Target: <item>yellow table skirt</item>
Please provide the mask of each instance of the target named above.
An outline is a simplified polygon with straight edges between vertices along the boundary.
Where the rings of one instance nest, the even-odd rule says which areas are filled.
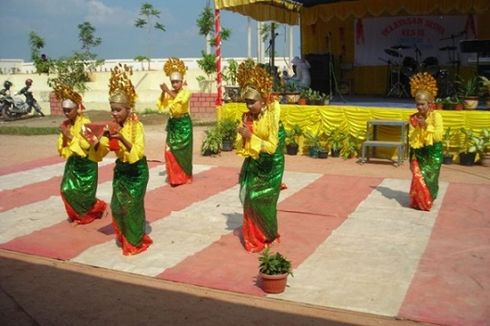
[[[295,125],[299,125],[304,133],[316,134],[322,131],[328,133],[338,128],[361,140],[365,140],[367,121],[372,119],[395,120],[401,120],[408,121],[410,115],[414,113],[417,109],[398,108],[353,106],[339,105],[307,106],[295,105],[281,105],[281,119],[286,129],[290,129]],[[444,129],[450,127],[456,135],[451,142],[451,152],[457,155],[462,139],[458,129],[463,127],[472,129],[476,134],[480,133],[482,128],[490,128],[490,110],[470,110],[454,111],[440,110],[443,119]],[[240,120],[243,113],[247,110],[244,103],[227,103],[218,109],[218,120],[228,118]],[[380,128],[377,139],[394,140],[398,135],[398,130],[394,128]],[[389,153],[394,156],[394,152]]]

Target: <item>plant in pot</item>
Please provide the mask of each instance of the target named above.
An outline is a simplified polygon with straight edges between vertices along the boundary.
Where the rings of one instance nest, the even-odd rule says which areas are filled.
[[[340,156],[341,148],[342,150],[344,140],[346,136],[345,135],[341,130],[337,128],[330,133],[328,139],[328,147],[330,148],[332,157],[338,157]]]
[[[240,89],[237,85],[238,62],[233,59],[227,59],[228,64],[223,70],[223,78],[227,84],[225,87],[225,100],[231,102],[238,102],[240,97]]]
[[[436,98],[434,102],[436,107],[436,109],[441,110],[445,109],[444,108],[444,104],[445,100],[444,98]]]
[[[288,155],[297,155],[299,146],[299,138],[302,134],[302,131],[299,125],[293,125],[291,129],[287,129],[286,132],[285,142],[286,144],[286,151]]]
[[[476,148],[478,153],[480,157],[480,162],[483,166],[490,167],[490,129],[488,128],[482,128],[481,133],[476,142]]]
[[[480,77],[477,75],[475,75],[463,82],[462,88],[463,92],[463,101],[464,109],[475,109],[478,105],[478,94],[480,86]]]
[[[284,84],[284,88],[283,93],[286,99],[286,103],[290,104],[294,104],[298,103],[301,96],[301,94],[296,84],[290,82]]]
[[[449,102],[450,100],[450,106],[451,106],[453,110],[463,110],[464,108],[464,102],[462,98],[458,95],[453,95],[455,96],[450,97]]]
[[[228,118],[221,120],[218,124],[218,126],[220,133],[222,137],[222,150],[225,151],[232,151],[233,149],[233,145],[235,141],[237,132],[238,122],[233,119]]]
[[[463,134],[462,143],[462,152],[459,153],[459,160],[461,165],[472,166],[474,163],[477,151],[477,147],[476,146],[477,142],[477,138],[471,129],[462,127],[464,128],[460,128],[460,132]]]
[[[205,137],[203,140],[201,147],[201,155],[206,156],[213,156],[221,152],[223,143],[223,139],[220,130],[218,126],[214,126],[205,131]]]
[[[263,290],[268,293],[281,293],[285,290],[288,275],[293,276],[291,262],[278,252],[271,254],[269,248],[265,249],[259,257],[259,273],[261,284],[260,284]]]
[[[310,133],[306,133],[305,136],[305,140],[304,145],[308,150],[309,156],[313,158],[318,158],[318,154],[321,146],[320,143],[320,139],[318,135]]]
[[[443,156],[443,164],[452,164],[453,159],[453,155],[450,152],[450,144],[454,137],[454,133],[452,131],[451,127],[449,127],[444,130],[444,133],[442,139],[444,149]]]
[[[361,140],[350,134],[346,134],[348,135],[345,135],[340,153],[340,156],[344,159],[354,158],[359,156],[361,145]]]

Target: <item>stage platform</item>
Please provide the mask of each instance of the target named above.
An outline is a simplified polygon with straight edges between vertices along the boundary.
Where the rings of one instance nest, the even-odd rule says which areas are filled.
[[[299,126],[305,135],[324,133],[329,134],[334,130],[338,129],[353,136],[361,142],[366,139],[368,120],[385,120],[408,121],[410,116],[416,111],[413,99],[407,99],[372,97],[344,97],[345,101],[338,96],[328,105],[309,105],[281,104],[281,120],[286,130],[290,130],[293,126]],[[458,131],[462,128],[471,129],[478,136],[483,128],[490,128],[490,110],[478,109],[474,110],[439,110],[443,119],[444,128],[452,127],[454,134],[450,142],[450,152],[456,156],[460,151],[463,141],[463,134]],[[247,110],[244,103],[226,103],[218,110],[218,119],[235,119],[240,121],[243,113]],[[391,141],[399,141],[399,129],[383,127],[379,129],[378,136],[380,140]],[[390,149],[385,152],[387,157],[396,157],[396,152]],[[302,153],[302,148],[300,140],[300,153]]]

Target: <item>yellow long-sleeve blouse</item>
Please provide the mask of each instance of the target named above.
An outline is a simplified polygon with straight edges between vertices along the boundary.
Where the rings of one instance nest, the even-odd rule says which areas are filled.
[[[189,90],[185,89],[181,89],[177,94],[175,98],[173,98],[167,93],[163,92],[157,102],[158,109],[162,112],[169,112],[170,117],[179,117],[190,112],[190,99],[192,94]]]
[[[410,123],[409,138],[410,147],[415,148],[421,148],[425,146],[429,146],[434,144],[434,143],[442,141],[443,131],[443,122],[441,114],[435,111],[431,111],[426,118],[427,128],[413,127]]]
[[[119,132],[126,140],[132,144],[132,147],[130,151],[127,149],[121,141],[119,141],[119,150],[114,152],[118,158],[118,159],[124,162],[132,164],[138,161],[144,157],[145,153],[145,140],[144,129],[143,124],[139,121],[132,121],[128,118]],[[109,138],[103,136],[100,141],[99,151],[105,154],[109,151]]]
[[[88,118],[83,115],[78,115],[75,120],[73,125],[69,125],[69,132],[72,137],[71,140],[64,139],[64,135],[60,131],[57,141],[57,148],[60,156],[67,159],[73,155],[76,155],[82,157],[87,157],[91,160],[97,162],[102,161],[103,155],[99,152],[95,151],[88,141],[82,136],[82,125],[92,122]]]
[[[270,105],[268,109],[263,112],[259,119],[253,122],[253,131],[252,136],[249,141],[245,141],[242,136],[238,133],[235,144],[236,153],[243,157],[252,157],[253,159],[257,159],[260,153],[264,152],[272,155],[276,150],[278,143],[278,113],[280,109],[279,103],[275,102]]]

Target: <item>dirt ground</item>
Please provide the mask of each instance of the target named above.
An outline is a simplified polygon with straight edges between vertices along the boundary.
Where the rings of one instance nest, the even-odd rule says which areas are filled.
[[[359,164],[356,158],[347,160],[340,158],[315,159],[305,156],[292,156],[286,155],[286,170],[341,175],[380,176],[389,178],[410,179],[409,166],[407,162],[396,168],[391,161],[384,159],[372,159],[368,164]],[[0,158],[0,167],[10,166],[40,158],[56,156],[56,135],[28,136],[0,135],[1,148],[3,154]],[[204,132],[208,127],[204,124],[214,122],[215,116],[194,116],[194,153],[193,160],[195,164],[201,164],[240,167],[242,159],[233,152],[223,152],[219,155],[212,157],[200,156],[200,147],[204,136]],[[140,120],[144,123],[146,138],[146,155],[149,160],[162,161],[165,135],[166,116],[157,114],[140,115]],[[448,182],[477,183],[490,184],[490,168],[477,165],[468,167],[455,164],[442,166],[440,180]],[[5,126],[50,127],[58,127],[65,117],[54,117],[48,116],[43,118],[39,117],[32,117],[15,121],[0,121],[0,127]],[[94,121],[110,120],[109,112],[99,111],[88,111],[87,115]]]
[[[286,301],[254,297],[171,282],[66,262],[36,257],[0,250],[0,324],[5,325],[83,325],[87,324],[160,325],[340,325],[423,325],[415,322],[396,320],[384,317],[292,303]],[[411,178],[407,162],[398,168],[386,160],[377,160],[360,166],[355,159],[345,160],[339,158],[315,159],[303,156],[286,156],[286,170],[342,175],[377,176],[406,179]],[[33,160],[57,155],[55,147],[56,135],[38,136],[22,136],[0,135],[1,148],[0,167],[6,167]],[[441,181],[490,184],[490,169],[482,166],[467,167],[451,165],[442,167]],[[162,160],[163,154],[165,117],[154,115],[147,121],[142,117],[145,127],[147,156],[149,160]],[[215,157],[202,157],[199,150],[207,126],[195,126],[194,131],[194,164],[203,164],[239,167],[243,161],[232,152],[224,152]],[[18,121],[0,122],[0,128],[4,125],[18,125],[44,127],[57,127],[64,117],[31,118]],[[96,113],[91,120],[107,120],[108,116]],[[214,117],[197,117],[195,122],[210,121]]]

